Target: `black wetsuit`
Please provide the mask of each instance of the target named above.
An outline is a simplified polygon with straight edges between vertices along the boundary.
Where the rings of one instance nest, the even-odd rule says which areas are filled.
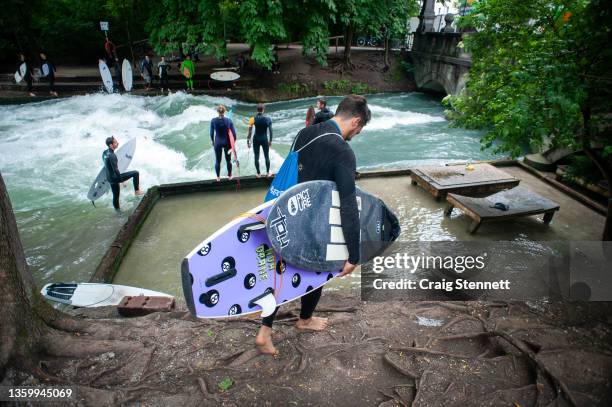
[[[169,91],[168,74],[168,70],[172,67],[168,63],[164,61],[160,61],[157,66],[158,66],[160,81],[160,87],[163,91],[163,89],[168,89]]]
[[[328,180],[336,183],[340,197],[340,211],[342,227],[349,255],[348,260],[351,264],[358,264],[360,255],[360,225],[355,186],[356,162],[354,153],[346,141],[336,135],[327,135],[320,138],[299,152],[298,183],[316,180]],[[294,150],[298,150],[318,136],[327,133],[334,133],[341,134],[340,130],[335,121],[331,120],[320,124],[308,126],[300,131],[296,137]],[[300,298],[302,303],[300,314],[300,319],[309,319],[312,315],[321,295],[322,287]],[[264,325],[271,327],[277,311],[271,315],[261,320]]]
[[[216,176],[220,177],[220,167],[222,156],[222,151],[224,154],[227,168],[228,176],[232,177],[231,150],[231,143],[229,139],[229,130],[231,130],[234,136],[235,141],[236,133],[232,120],[225,117],[217,117],[212,119],[210,129],[211,142],[213,143],[215,154],[215,166]]]
[[[41,73],[44,73],[43,67],[46,63],[48,65],[49,71],[48,75],[46,77],[49,82],[49,90],[50,92],[54,92],[55,73],[56,69],[54,64],[50,61],[47,59],[45,59],[41,61]]]
[[[253,148],[257,174],[260,174],[259,157],[260,146],[263,150],[264,156],[265,159],[266,171],[268,174],[270,170],[269,147],[269,143],[271,143],[273,138],[272,123],[271,119],[259,112],[254,119],[254,125]],[[268,142],[268,129],[270,138]]]
[[[115,209],[120,209],[119,202],[120,189],[119,184],[126,181],[131,178],[133,178],[133,185],[136,192],[139,188],[139,175],[138,171],[131,171],[124,173],[120,173],[118,167],[118,160],[114,151],[110,149],[104,151],[102,157],[106,170],[107,179],[110,184],[113,196],[113,205]]]
[[[313,124],[315,124],[322,123],[332,118],[335,115],[326,107],[325,107],[315,114],[315,119]]]

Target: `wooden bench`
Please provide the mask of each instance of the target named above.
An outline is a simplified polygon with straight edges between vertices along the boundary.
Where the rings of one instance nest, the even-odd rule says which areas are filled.
[[[419,185],[432,194],[438,200],[444,197],[449,193],[455,193],[470,196],[486,196],[501,190],[512,188],[518,185],[520,180],[493,166],[486,163],[480,164],[473,164],[473,170],[468,170],[465,165],[435,166],[424,166],[411,169],[411,180],[413,185]]]
[[[544,213],[543,221],[547,226],[551,221],[554,214],[560,207],[558,204],[527,189],[522,187],[518,187],[496,193],[484,198],[479,198],[471,197],[450,193],[447,197],[448,204],[444,212],[445,216],[450,216],[454,207],[458,208],[474,220],[469,228],[469,233],[475,233],[482,223],[508,220],[526,216],[530,216]],[[509,206],[509,210],[505,211],[490,207],[498,202],[504,203]]]

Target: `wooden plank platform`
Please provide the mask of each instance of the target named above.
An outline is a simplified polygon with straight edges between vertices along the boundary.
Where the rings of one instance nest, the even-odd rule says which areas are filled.
[[[413,168],[411,176],[413,185],[419,185],[432,194],[438,200],[446,196],[447,193],[455,193],[468,196],[486,196],[499,191],[515,187],[519,184],[520,180],[510,175],[488,163],[473,164],[474,170],[467,170],[465,165],[439,166],[425,166]]]
[[[512,189],[502,191],[484,198],[477,198],[450,193],[447,197],[448,205],[445,210],[445,215],[450,216],[454,207],[458,208],[474,220],[469,229],[469,233],[475,233],[482,223],[509,220],[521,217],[535,215],[544,213],[543,223],[547,225],[551,222],[555,212],[559,210],[560,206],[555,202],[543,197],[532,191],[526,188],[521,187],[517,187]],[[509,206],[509,210],[505,211],[491,207],[498,202],[504,203]]]

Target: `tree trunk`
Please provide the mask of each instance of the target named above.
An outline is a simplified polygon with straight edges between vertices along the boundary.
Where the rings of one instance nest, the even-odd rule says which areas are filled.
[[[591,143],[591,111],[589,101],[587,100],[582,110],[583,120],[584,126],[582,143],[585,154],[593,161],[604,177],[608,186],[612,186],[612,169],[609,160],[603,157],[592,148]],[[603,241],[612,241],[612,197],[608,197],[607,213],[602,238]]]
[[[345,69],[352,70],[352,64],[350,56],[352,40],[353,40],[354,28],[353,24],[349,24],[346,29],[345,36],[344,59],[343,64]]]
[[[2,299],[2,312],[0,312],[0,380],[6,366],[12,364],[24,366],[33,359],[39,349],[42,336],[50,330],[41,316],[45,313],[49,315],[56,315],[56,311],[44,302],[37,290],[27,264],[18,232],[15,218],[5,185],[0,173],[0,295]]]
[[[390,43],[389,38],[386,34],[384,40],[384,42],[385,51],[384,52],[384,59],[385,71],[389,69],[390,65],[389,60],[389,51]]]

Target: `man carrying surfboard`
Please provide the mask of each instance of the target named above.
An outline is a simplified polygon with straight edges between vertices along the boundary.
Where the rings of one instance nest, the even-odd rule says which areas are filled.
[[[218,105],[217,110],[219,116],[212,119],[210,127],[210,135],[215,154],[215,164],[216,180],[220,182],[220,166],[222,158],[222,152],[224,153],[229,180],[233,179],[232,173],[231,152],[231,144],[230,137],[234,136],[234,143],[236,132],[232,120],[226,117],[225,118],[226,109],[224,105]]]
[[[271,177],[270,169],[269,148],[271,147],[273,135],[272,128],[272,121],[268,116],[264,116],[264,104],[257,104],[257,115],[250,119],[247,140],[248,149],[251,147],[251,137],[254,126],[253,146],[253,150],[255,161],[255,165],[258,179],[261,176],[259,162],[259,151],[261,146],[263,150],[265,161],[267,177]],[[268,131],[269,133],[269,141],[268,138]]]
[[[25,80],[27,85],[27,89],[29,96],[33,97],[37,96],[33,92],[33,83],[32,68],[30,62],[26,58],[24,54],[19,54],[19,61],[17,65],[17,72],[21,72],[22,68],[21,67],[25,65],[25,69],[21,76],[22,76],[22,80]]]
[[[182,63],[180,67],[181,72],[185,78],[186,82],[187,90],[194,90],[193,82],[193,78],[195,73],[195,67],[194,63],[191,59],[191,55],[188,54],[185,59]]]
[[[145,90],[150,90],[152,85],[153,75],[153,64],[150,59],[149,55],[145,55],[140,64],[141,74],[145,83]]]
[[[46,55],[44,52],[40,52],[41,64],[41,72],[47,79],[49,83],[49,93],[52,95],[57,97],[58,95],[54,87],[56,67],[50,60],[48,60]]]
[[[119,144],[115,138],[111,136],[106,139],[106,144],[108,149],[103,152],[102,158],[106,169],[107,179],[110,184],[113,197],[113,205],[116,210],[120,210],[119,202],[120,188],[119,184],[132,178],[136,197],[144,194],[139,188],[139,171],[129,171],[121,174],[118,167],[118,160],[114,151],[116,150]]]
[[[339,193],[340,201],[340,214],[343,234],[348,252],[348,259],[345,263],[342,271],[338,276],[344,276],[354,271],[360,259],[360,225],[355,183],[356,163],[355,155],[347,142],[357,135],[370,120],[371,114],[365,98],[357,95],[349,95],[339,104],[335,117],[322,123],[306,127],[298,133],[294,142],[294,149],[299,150],[298,183],[317,180],[335,181]],[[301,297],[301,307],[300,316],[296,324],[297,329],[319,331],[327,328],[327,319],[312,316],[321,295],[322,287],[319,288]],[[272,326],[276,312],[264,318],[255,342],[262,353],[277,354],[272,340]]]

